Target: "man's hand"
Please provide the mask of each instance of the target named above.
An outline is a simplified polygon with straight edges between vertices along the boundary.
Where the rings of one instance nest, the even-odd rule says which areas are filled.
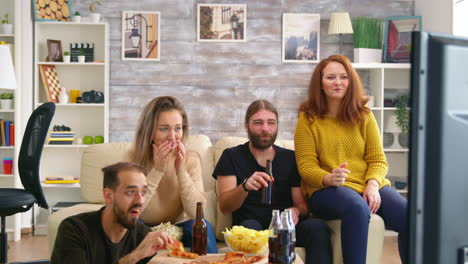
[[[264,172],[259,172],[257,171],[252,174],[247,180],[245,184],[248,190],[254,191],[258,191],[258,190],[268,186],[268,183],[274,179]]]
[[[295,207],[291,207],[291,212],[292,218],[294,225],[298,225],[297,224],[299,220],[300,213],[299,209]]]
[[[119,264],[135,263],[144,258],[149,257],[154,255],[158,250],[166,248],[168,244],[173,244],[174,242],[166,233],[162,231],[156,232],[149,232],[144,239],[134,251],[128,255],[124,257],[119,260]]]

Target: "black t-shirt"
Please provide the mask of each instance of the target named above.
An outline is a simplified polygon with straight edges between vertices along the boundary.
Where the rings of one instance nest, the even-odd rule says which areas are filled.
[[[127,255],[137,248],[148,232],[150,232],[150,228],[141,223],[137,223],[136,227],[128,230],[125,235],[119,243],[114,243],[108,239],[102,227],[101,220],[101,214],[105,207],[97,211],[79,214],[69,217],[62,221],[59,227],[51,259],[51,264],[92,264],[117,263],[119,259]],[[149,257],[139,261],[138,263],[146,263],[153,257]]]
[[[283,210],[293,206],[291,191],[291,187],[300,187],[301,180],[297,168],[295,158],[294,151],[274,145],[276,153],[272,163],[272,173],[274,178],[272,198],[272,206],[266,206],[261,203],[261,198],[262,190],[256,191],[250,191],[241,207],[232,213],[233,221],[233,225],[237,225],[241,222],[247,219],[254,219],[260,222],[264,228],[267,228],[271,220],[272,209],[276,209]],[[224,150],[217,164],[213,173],[214,178],[234,175],[237,179],[237,185],[241,184],[245,178],[250,177],[255,171],[265,171],[265,167],[259,165],[249,148],[249,142],[244,144]]]

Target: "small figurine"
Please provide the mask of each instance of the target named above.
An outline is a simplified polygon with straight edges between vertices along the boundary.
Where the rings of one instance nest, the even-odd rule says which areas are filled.
[[[68,103],[69,96],[67,95],[67,91],[64,86],[63,88],[62,86],[61,91],[58,97],[59,101],[59,103],[64,104]]]

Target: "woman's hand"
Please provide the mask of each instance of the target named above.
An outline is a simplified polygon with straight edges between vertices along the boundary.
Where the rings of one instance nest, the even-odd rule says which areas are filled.
[[[170,155],[173,151],[175,147],[176,147],[174,142],[169,141],[165,141],[158,146],[154,143],[152,144],[153,148],[153,150],[154,168],[159,171],[166,171],[168,167],[167,165]]]
[[[363,197],[366,202],[369,206],[371,213],[376,213],[380,207],[381,203],[381,197],[379,191],[379,185],[378,181],[374,179],[369,179],[371,180],[368,180],[366,188],[363,194]]]
[[[186,170],[185,166],[186,162],[185,163],[186,157],[186,151],[185,147],[181,141],[179,140],[177,140],[176,147],[176,151],[175,153],[176,157],[175,159],[175,163],[174,163],[177,174]]]
[[[343,163],[337,168],[333,169],[333,170],[331,174],[326,174],[324,177],[323,181],[323,185],[328,186],[336,186],[334,187],[342,186],[345,182],[347,177],[349,176],[346,174],[352,172],[345,168],[347,165],[347,163]]]

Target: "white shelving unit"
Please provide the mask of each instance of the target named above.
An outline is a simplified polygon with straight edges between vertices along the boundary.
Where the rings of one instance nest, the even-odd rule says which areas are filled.
[[[109,133],[108,129],[109,97],[109,90],[108,25],[104,23],[45,22],[35,22],[35,56],[34,60],[35,68],[34,103],[36,107],[48,101],[39,72],[40,65],[55,65],[60,84],[67,89],[68,93],[72,90],[81,90],[81,93],[92,90],[102,92],[105,98],[104,103],[99,104],[91,103],[77,103],[56,104],[56,112],[51,124],[51,130],[54,125],[64,125],[70,127],[75,134],[75,141],[86,136],[104,136],[104,141],[108,143]],[[47,176],[71,176],[79,178],[80,174],[80,162],[83,151],[88,145],[75,144],[71,145],[45,145],[42,155],[40,173],[43,182]],[[45,60],[48,54],[47,39],[60,40],[63,51],[70,51],[70,43],[94,43],[94,62],[78,63],[49,62]],[[81,202],[79,184],[42,184],[43,190],[50,207],[59,202]],[[47,222],[48,210],[42,210],[37,219],[37,233],[45,233],[45,226]]]
[[[8,43],[12,52],[17,82],[17,88],[14,90],[0,89],[0,93],[13,93],[14,95],[13,109],[9,110],[0,109],[0,119],[11,121],[15,124],[14,135],[14,146],[0,146],[0,160],[7,158],[13,158],[13,174],[3,174],[3,162],[0,166],[0,187],[5,188],[22,188],[22,187],[17,168],[17,159],[22,136],[21,123],[21,100],[18,99],[21,97],[21,60],[21,36],[20,13],[22,5],[21,1],[7,0],[0,0],[0,15],[9,14],[9,23],[13,25],[13,34],[0,34],[0,41],[4,41]],[[15,214],[15,215],[7,217],[7,225],[6,229],[8,233],[8,239],[18,241],[21,237],[21,214]]]
[[[410,84],[410,64],[382,63],[377,63],[361,64],[357,63],[352,65],[358,70],[364,84],[365,88],[369,93],[369,95],[374,96],[374,105],[371,109],[375,116],[380,129],[382,138],[388,136],[387,132],[392,131],[394,138],[394,143],[388,147],[384,146],[384,150],[386,154],[389,165],[389,169],[388,176],[391,181],[400,180],[407,181],[408,159],[408,148],[400,146],[396,137],[401,131],[395,124],[392,116],[396,108],[392,106],[387,108],[384,104],[384,100],[387,98],[395,99],[396,95],[409,94]],[[404,195],[408,190],[396,190]]]

